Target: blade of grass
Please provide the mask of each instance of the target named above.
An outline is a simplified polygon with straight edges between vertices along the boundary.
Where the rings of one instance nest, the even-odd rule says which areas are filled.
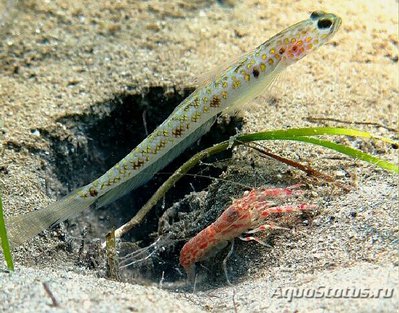
[[[380,167],[387,170],[395,173],[399,173],[399,167],[396,165],[373,156],[356,149],[340,144],[335,143],[331,141],[310,137],[292,137],[294,138],[279,139],[282,140],[291,140],[305,142],[310,143],[324,147],[328,148],[335,151],[349,156],[353,158],[362,160]]]
[[[378,140],[397,146],[399,142],[396,142],[388,138],[372,135],[371,133],[354,129],[345,128],[327,127],[313,127],[309,128],[297,128],[278,130],[260,132],[239,136],[241,141],[271,140],[286,139],[288,137],[318,136],[323,135],[344,135],[348,136],[366,138]]]
[[[4,256],[5,260],[6,260],[7,266],[10,271],[14,271],[14,267],[11,252],[6,229],[3,213],[2,204],[1,193],[0,195],[0,239]]]
[[[392,132],[394,132],[399,133],[399,130],[395,128],[392,128],[377,122],[372,122],[350,121],[333,118],[323,117],[315,117],[309,116],[305,119],[311,122],[329,121],[346,124],[355,125],[367,125],[379,127],[384,128]]]

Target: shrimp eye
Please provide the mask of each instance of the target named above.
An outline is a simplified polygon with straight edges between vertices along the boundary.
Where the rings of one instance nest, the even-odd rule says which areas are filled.
[[[333,23],[332,22],[330,19],[320,19],[317,24],[317,26],[319,29],[323,29],[330,28]]]
[[[239,214],[236,209],[231,209],[226,211],[226,218],[229,223],[232,223],[236,221],[239,216]]]

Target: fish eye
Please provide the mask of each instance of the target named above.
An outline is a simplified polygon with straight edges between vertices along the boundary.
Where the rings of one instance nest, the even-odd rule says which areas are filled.
[[[323,11],[315,11],[311,13],[310,18],[313,20],[319,18],[323,15],[325,15],[325,12]]]
[[[317,22],[317,26],[319,29],[323,29],[330,28],[333,23],[330,19],[321,19]]]

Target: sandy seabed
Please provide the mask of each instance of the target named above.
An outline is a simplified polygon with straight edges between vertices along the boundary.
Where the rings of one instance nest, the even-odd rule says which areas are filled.
[[[166,95],[184,93],[201,73],[258,45],[289,25],[306,18],[312,10],[323,10],[335,13],[344,19],[341,28],[331,42],[286,71],[268,94],[254,100],[253,105],[242,113],[244,124],[243,131],[324,125],[349,126],[338,122],[310,122],[307,117],[328,118],[344,121],[377,123],[381,126],[356,124],[351,126],[379,135],[397,139],[398,103],[398,1],[312,1],[198,1],[194,3],[181,1],[3,1],[0,5],[0,118],[5,121],[4,146],[0,162],[0,181],[6,215],[20,214],[44,206],[69,188],[54,178],[54,141],[67,143],[68,151],[57,151],[65,160],[64,166],[91,139],[76,137],[76,128],[70,127],[73,121],[91,121],[87,116],[104,117],[118,98],[140,97],[152,90]],[[311,201],[318,204],[318,212],[309,227],[299,227],[295,232],[276,236],[271,249],[258,248],[255,244],[237,250],[237,254],[258,249],[247,272],[236,277],[232,286],[221,285],[193,293],[162,290],[157,286],[116,282],[99,277],[99,273],[76,263],[76,252],[70,252],[55,231],[51,231],[14,250],[16,273],[0,272],[0,312],[320,312],[394,312],[399,307],[398,244],[398,194],[397,177],[380,169],[341,157],[329,151],[288,143],[280,143],[269,146],[286,156],[310,162],[313,166],[347,182],[356,182],[357,187],[348,193],[340,191],[330,185],[313,186]],[[249,150],[237,150],[232,158],[238,162],[254,158],[268,181],[283,184],[287,169],[280,165],[275,170],[261,165],[262,159]],[[397,163],[397,151],[386,145],[343,140],[352,145]],[[363,291],[361,298],[335,296],[307,297],[300,290],[325,292],[330,289]],[[47,284],[60,305],[55,308],[42,283]],[[388,293],[373,298],[380,288]],[[99,217],[87,211],[89,221]],[[94,231],[101,233],[105,230],[100,224]],[[160,106],[163,102],[146,104]]]

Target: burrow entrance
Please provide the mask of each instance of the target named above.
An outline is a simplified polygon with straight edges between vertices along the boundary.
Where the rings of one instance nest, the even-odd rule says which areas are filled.
[[[52,165],[52,174],[59,183],[57,187],[50,187],[50,192],[54,192],[60,196],[88,183],[101,175],[126,155],[150,133],[168,116],[179,103],[194,90],[188,89],[179,92],[174,89],[168,92],[162,87],[151,87],[146,93],[135,95],[117,95],[112,100],[94,105],[90,110],[81,114],[64,116],[57,121],[74,135],[64,138],[58,134],[56,129],[51,131],[44,129],[39,130],[50,142],[52,150],[49,156],[45,156]],[[152,179],[144,185],[111,204],[96,210],[87,210],[78,218],[67,222],[67,229],[71,236],[82,237],[89,241],[94,238],[102,238],[106,232],[121,225],[132,217],[175,169],[195,153],[220,141],[225,140],[236,134],[237,129],[242,127],[242,119],[232,118],[230,120],[215,123],[210,131]],[[157,231],[159,219],[163,212],[192,191],[200,191],[211,183],[208,178],[195,178],[188,176],[179,181],[176,185],[166,196],[163,203],[159,203],[156,207],[140,226],[134,229],[124,240],[140,242],[141,247],[152,243],[154,238],[150,235]],[[145,275],[147,279],[159,280],[161,272],[176,273],[170,275],[169,279],[181,279],[176,271],[178,251],[165,254],[167,259],[169,255],[173,260],[162,260],[164,265]],[[224,168],[201,167],[201,176],[218,177]],[[225,152],[215,158],[224,159],[230,157],[230,152]]]

